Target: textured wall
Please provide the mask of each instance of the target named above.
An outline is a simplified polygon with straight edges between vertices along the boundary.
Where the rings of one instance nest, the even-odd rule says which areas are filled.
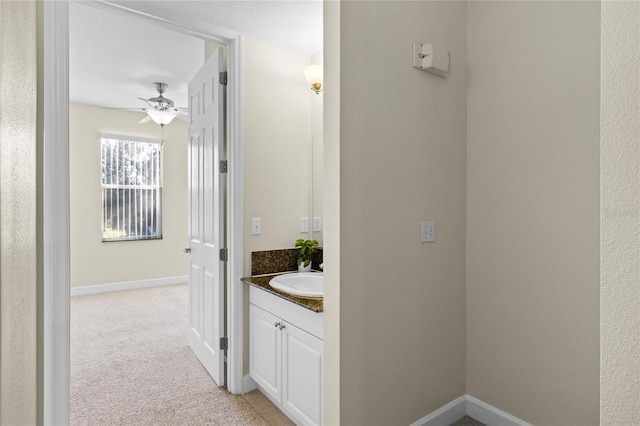
[[[601,238],[602,242],[601,265],[601,411],[600,424],[609,426],[640,425],[640,309],[640,75],[640,2],[614,2],[604,1],[602,5],[602,70],[601,185]]]
[[[409,424],[465,393],[465,334],[466,90],[466,5],[463,1],[390,2],[341,2],[340,53],[340,356],[340,422],[349,425]],[[451,75],[446,79],[412,68],[412,42],[430,41],[451,51]],[[436,221],[436,243],[420,244],[420,223],[423,219]]]
[[[111,242],[102,242],[101,204],[100,133],[161,139],[160,127],[154,123],[138,124],[139,120],[144,117],[143,113],[115,110],[80,104],[71,104],[69,125],[71,247],[71,287],[180,276],[187,276],[187,259],[181,250],[187,245],[188,191],[187,164],[188,124],[178,118],[165,127],[165,142],[163,150],[163,238],[159,240]],[[131,264],[125,263],[125,258],[131,258]]]
[[[36,280],[36,136],[37,77],[36,72],[36,2],[0,2],[0,425],[31,425],[36,423],[37,413],[36,365],[37,359],[36,326],[36,307],[37,303]]]
[[[44,180],[43,159],[44,147],[44,102],[44,2],[36,2],[37,16],[37,71],[38,75],[37,100],[37,126],[38,130],[37,139],[37,179],[36,183],[38,195],[37,216],[37,234],[38,244],[37,255],[38,259],[44,259],[44,237],[43,233],[44,227]],[[42,261],[38,261],[38,295],[37,316],[38,328],[37,332],[38,352],[38,379],[38,404],[37,425],[43,424],[44,410],[44,345],[40,344],[44,339],[44,266]]]
[[[536,425],[589,425],[598,423],[599,315],[599,55],[600,10],[598,2],[525,2],[470,2],[468,10],[469,86],[468,95],[467,340],[467,391],[471,395]]]

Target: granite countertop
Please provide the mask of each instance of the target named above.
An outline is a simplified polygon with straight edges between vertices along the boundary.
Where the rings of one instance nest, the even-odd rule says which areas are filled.
[[[269,285],[269,281],[274,277],[288,272],[279,272],[281,273],[265,274],[242,278],[242,281],[256,287],[308,309],[309,309],[315,312],[323,312],[323,299],[315,299],[299,297],[291,295],[273,288]],[[295,273],[293,270],[287,273]]]

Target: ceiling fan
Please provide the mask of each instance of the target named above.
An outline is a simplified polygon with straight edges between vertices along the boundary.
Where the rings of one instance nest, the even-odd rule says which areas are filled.
[[[186,108],[175,107],[174,103],[171,99],[164,97],[163,93],[165,92],[168,86],[166,83],[160,82],[153,82],[154,85],[158,93],[158,96],[145,99],[147,98],[137,97],[149,106],[146,108],[122,108],[120,109],[135,110],[141,110],[147,113],[146,117],[139,121],[139,124],[147,123],[153,120],[158,125],[163,126],[170,123],[176,116],[180,115],[187,116]]]

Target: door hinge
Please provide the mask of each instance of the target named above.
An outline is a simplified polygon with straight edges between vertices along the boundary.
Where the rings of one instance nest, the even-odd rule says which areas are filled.
[[[227,72],[225,71],[219,73],[219,84],[226,86],[227,84]]]
[[[228,171],[228,161],[226,160],[222,160],[219,165],[220,171],[220,173],[227,173]]]
[[[220,338],[220,350],[228,350],[228,339],[227,337],[224,337]]]
[[[220,248],[220,261],[227,261],[228,259],[228,251],[226,248],[222,248],[221,250]]]

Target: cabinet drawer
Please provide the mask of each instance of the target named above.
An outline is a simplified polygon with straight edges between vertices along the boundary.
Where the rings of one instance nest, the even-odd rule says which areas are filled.
[[[320,339],[323,340],[324,313],[317,313],[260,289],[252,286],[250,288],[250,303],[276,315],[280,318],[311,334]]]

